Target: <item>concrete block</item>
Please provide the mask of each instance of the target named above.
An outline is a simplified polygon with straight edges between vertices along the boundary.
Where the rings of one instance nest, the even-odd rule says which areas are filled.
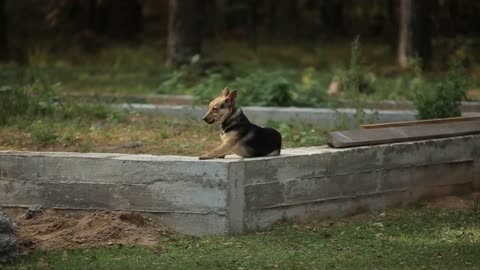
[[[268,107],[244,106],[242,109],[248,118],[253,122],[260,125],[266,124],[270,121],[289,122],[298,122],[314,124],[321,127],[328,128],[336,128],[340,126],[344,126],[352,128],[358,126],[358,124],[355,117],[357,113],[356,109],[346,108],[331,109],[329,108],[309,108],[287,107]],[[131,110],[177,118],[186,119],[200,119],[207,110],[207,106],[175,105],[134,104],[123,104],[117,106],[126,110]],[[375,110],[365,109],[366,119],[370,120],[375,123],[394,122],[416,120],[416,112],[411,110]],[[468,116],[479,115],[476,112],[467,112],[463,115]]]
[[[287,155],[281,158],[257,160],[245,161],[245,184],[249,185],[250,184],[265,183],[277,181],[283,182],[293,179],[323,176],[326,172],[329,165],[329,159],[328,155],[316,155],[300,154],[289,156],[285,153]]]
[[[285,195],[286,203],[290,204],[301,203],[319,200],[320,199],[326,199],[337,198],[341,195],[341,191],[336,184],[331,182],[329,178],[325,176],[321,177],[317,177],[304,179],[292,180],[285,183]]]
[[[469,161],[463,162],[456,162],[440,164],[427,165],[384,170],[381,174],[379,183],[381,191],[387,191],[408,190],[423,187],[427,187],[453,185],[471,183],[473,178],[473,162]]]
[[[10,206],[28,206],[37,204],[47,207],[82,209],[101,209],[158,212],[190,212],[195,213],[216,212],[221,213],[226,212],[226,201],[227,191],[197,188],[179,185],[168,184],[159,186],[158,184],[152,186],[140,185],[123,185],[96,183],[69,183],[45,182],[33,183],[28,181],[0,179],[0,204]]]
[[[284,194],[284,183],[274,182],[272,183],[266,183],[262,184],[248,185],[244,187],[245,191],[245,205],[246,209],[256,209],[261,208],[272,207],[280,205],[285,201]]]
[[[473,160],[474,156],[472,152],[476,149],[480,148],[480,145],[474,145],[474,137],[470,136],[466,136],[464,137],[458,137],[442,139],[438,139],[398,144],[392,144],[383,146],[384,150],[382,154],[383,160],[383,169],[413,166],[444,163]],[[466,149],[465,145],[472,145]]]

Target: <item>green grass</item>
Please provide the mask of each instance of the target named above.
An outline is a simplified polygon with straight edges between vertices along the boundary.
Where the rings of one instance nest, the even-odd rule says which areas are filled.
[[[44,252],[39,251],[27,256],[22,257],[14,264],[4,266],[4,270],[19,269],[480,269],[480,213],[479,209],[450,211],[436,209],[418,208],[387,210],[385,214],[373,213],[349,219],[326,221],[313,221],[301,224],[289,222],[274,226],[270,231],[234,236],[218,236],[200,237],[174,236],[162,242],[155,248],[117,246],[79,250]]]

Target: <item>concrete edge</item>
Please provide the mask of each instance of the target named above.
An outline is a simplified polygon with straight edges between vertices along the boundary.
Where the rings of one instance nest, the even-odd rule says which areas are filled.
[[[287,122],[296,122],[319,125],[325,128],[334,128],[342,126],[351,127],[358,126],[356,115],[356,110],[351,108],[340,108],[336,109],[324,108],[283,107],[268,107],[246,106],[241,108],[246,115],[252,122],[263,125],[270,121]],[[183,119],[200,119],[207,109],[206,106],[184,105],[165,105],[143,104],[121,104],[116,107],[130,111],[135,111],[166,116]],[[365,119],[361,122],[376,123],[381,123],[407,121],[416,120],[416,111],[410,110],[381,110],[365,109]],[[480,112],[464,112],[463,116],[475,116],[480,115]]]

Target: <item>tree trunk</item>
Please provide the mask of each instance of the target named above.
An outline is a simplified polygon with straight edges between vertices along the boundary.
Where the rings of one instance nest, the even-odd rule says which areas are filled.
[[[248,18],[247,27],[249,46],[253,51],[256,51],[257,47],[257,23],[258,18],[257,13],[257,0],[249,0],[248,13]]]
[[[200,55],[202,44],[205,4],[203,0],[169,0],[169,16],[168,29],[167,52],[167,66],[177,66],[191,62],[193,56]]]
[[[275,34],[278,36],[289,36],[296,35],[300,33],[299,29],[300,27],[300,16],[298,6],[298,0],[282,0],[274,2],[275,14],[274,13],[275,19],[274,17],[275,27]]]
[[[399,63],[402,68],[407,68],[411,59],[416,58],[420,60],[423,67],[427,67],[429,64],[432,52],[431,36],[432,28],[431,10],[432,4],[430,0],[401,0],[400,13],[400,24],[398,54],[398,59]]]
[[[388,18],[386,24],[387,22],[386,32],[385,30],[386,37],[390,45],[391,52],[394,54],[398,51],[398,45],[399,45],[397,40],[399,35],[399,26],[398,5],[398,1],[394,0],[387,0],[386,7],[387,9],[386,13]]]
[[[330,34],[337,35],[342,35],[346,34],[346,28],[344,22],[343,9],[343,5],[342,0],[323,0],[320,4],[320,10],[322,21],[325,27],[326,32]]]
[[[0,61],[7,60],[8,58],[8,54],[7,35],[7,27],[6,25],[7,21],[5,9],[5,0],[0,0]]]
[[[116,0],[112,1],[109,32],[112,37],[121,39],[136,38],[141,30],[142,10],[142,6],[138,0]]]

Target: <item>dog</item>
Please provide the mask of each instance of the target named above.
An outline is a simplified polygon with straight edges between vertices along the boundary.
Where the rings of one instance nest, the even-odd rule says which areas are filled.
[[[218,97],[214,99],[210,102],[208,111],[202,118],[207,124],[220,123],[221,131],[220,135],[222,144],[208,153],[199,157],[200,160],[219,158],[224,158],[226,154],[231,152],[243,158],[269,156],[276,156],[280,155],[282,143],[282,136],[278,131],[272,128],[264,127],[260,127],[250,122],[241,109],[236,107],[236,102],[237,90],[230,92],[228,88],[224,88]]]

